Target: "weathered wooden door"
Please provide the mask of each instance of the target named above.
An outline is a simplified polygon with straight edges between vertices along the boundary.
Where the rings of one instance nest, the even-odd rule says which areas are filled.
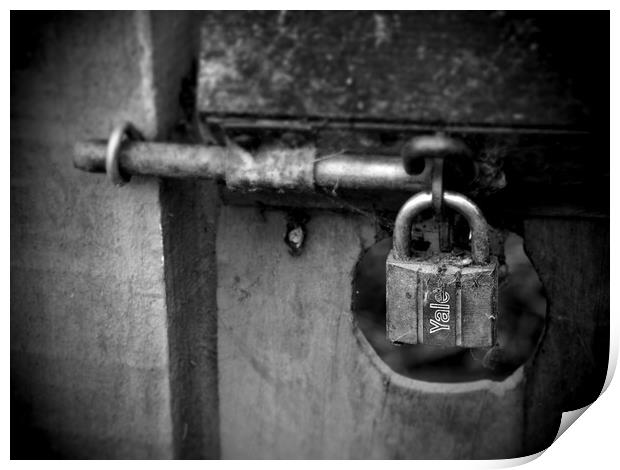
[[[598,13],[405,12],[209,12],[202,23],[196,101],[192,79],[185,79],[181,102],[187,104],[185,125],[197,107],[199,140],[187,146],[168,143],[127,143],[115,161],[134,174],[164,176],[158,201],[161,205],[165,294],[158,297],[164,311],[168,358],[162,367],[170,381],[171,450],[179,457],[272,458],[509,458],[541,451],[553,441],[563,411],[581,408],[597,398],[606,376],[609,341],[608,83],[592,82],[608,76],[607,64],[590,52],[604,50],[608,41],[608,15]],[[446,161],[445,186],[469,195],[482,208],[500,244],[508,231],[519,234],[546,293],[547,309],[541,333],[531,355],[505,373],[459,382],[454,374],[440,381],[402,375],[389,366],[353,304],[361,289],[357,275],[376,246],[389,247],[394,215],[405,200],[428,184],[428,168],[410,178],[402,170],[398,153],[411,137],[440,133],[461,141],[469,150],[470,173]],[[355,164],[368,169],[377,161],[398,163],[372,184],[360,190],[355,172],[340,172],[330,161],[342,162],[352,155]],[[77,147],[76,166],[89,171],[102,171],[107,157],[104,143],[90,142]],[[153,15],[154,46],[169,40],[166,16]],[[174,54],[168,51],[152,63],[153,77],[169,85],[162,64],[171,64]],[[152,304],[140,280],[129,279],[128,299],[137,291]],[[484,360],[501,362],[502,344]],[[217,185],[190,179],[199,176],[217,179]],[[151,93],[155,105],[168,95]],[[289,163],[305,171],[288,174]],[[256,160],[276,164],[255,167]],[[500,310],[498,324],[509,317]]]
[[[483,171],[466,191],[482,205],[493,225],[519,232],[546,291],[549,305],[543,334],[535,354],[505,379],[446,384],[420,381],[397,374],[382,361],[360,330],[351,309],[353,275],[358,260],[369,247],[390,233],[389,221],[407,194],[382,191],[350,194],[337,188],[306,196],[221,189],[223,200],[217,223],[217,352],[221,457],[227,458],[510,458],[542,450],[553,441],[562,412],[581,407],[597,398],[605,376],[608,350],[609,227],[607,194],[608,164],[606,146],[606,86],[594,87],[588,75],[606,77],[606,65],[593,58],[588,51],[606,46],[605,15],[547,13],[373,12],[209,13],[202,26],[198,103],[207,140],[231,139],[250,151],[267,146],[286,148],[314,146],[318,159],[343,152],[396,154],[409,136],[443,131],[466,141]],[[293,210],[304,208],[306,239],[301,253],[293,257],[283,239]],[[588,32],[575,38],[575,29]]]

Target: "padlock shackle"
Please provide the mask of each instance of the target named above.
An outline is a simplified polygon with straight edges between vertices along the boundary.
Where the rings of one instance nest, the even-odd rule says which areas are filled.
[[[444,191],[444,204],[465,217],[469,225],[471,233],[471,250],[472,258],[475,264],[486,264],[490,261],[488,227],[487,223],[481,211],[475,203],[465,196],[459,193],[448,191]],[[404,260],[410,259],[411,229],[414,218],[422,211],[432,206],[432,192],[424,191],[416,194],[403,205],[396,218],[393,236],[393,245],[395,257]]]

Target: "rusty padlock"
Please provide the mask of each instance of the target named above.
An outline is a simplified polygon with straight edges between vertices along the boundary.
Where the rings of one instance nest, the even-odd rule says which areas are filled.
[[[412,221],[421,211],[432,206],[432,192],[427,191],[416,194],[405,203],[397,215],[393,237],[393,246],[386,263],[387,336],[391,342],[414,344],[421,343],[446,347],[458,346],[472,348],[489,347],[495,344],[495,321],[497,316],[498,286],[498,259],[489,255],[488,225],[481,211],[470,199],[458,193],[445,191],[443,197],[446,206],[462,214],[469,224],[471,235],[471,252],[464,255],[443,253],[422,257],[412,257],[410,253]]]

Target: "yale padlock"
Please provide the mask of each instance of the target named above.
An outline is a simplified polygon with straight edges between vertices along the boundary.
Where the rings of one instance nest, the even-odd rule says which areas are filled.
[[[463,215],[469,224],[471,235],[471,253],[462,256],[445,253],[413,258],[410,253],[411,228],[415,216],[432,205],[432,195],[430,190],[413,195],[403,206],[396,217],[393,239],[393,247],[387,259],[386,268],[387,333],[391,342],[414,344],[420,343],[448,347],[456,346],[473,348],[494,346],[495,340],[495,322],[497,314],[498,268],[497,259],[489,255],[488,225],[481,211],[470,199],[458,193],[446,191],[443,195],[444,204]]]

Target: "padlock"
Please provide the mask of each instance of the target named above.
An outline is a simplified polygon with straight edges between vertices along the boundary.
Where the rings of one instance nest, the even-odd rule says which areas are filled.
[[[470,199],[458,193],[446,191],[443,196],[445,205],[463,215],[469,224],[471,239],[470,253],[459,255],[448,253],[412,257],[410,253],[412,223],[415,217],[433,204],[431,191],[416,193],[403,205],[396,218],[393,239],[393,247],[386,261],[387,335],[390,342],[413,344],[421,343],[445,347],[457,347],[477,348],[494,346],[495,340],[495,326],[498,308],[498,259],[489,255],[488,225],[481,211]]]

